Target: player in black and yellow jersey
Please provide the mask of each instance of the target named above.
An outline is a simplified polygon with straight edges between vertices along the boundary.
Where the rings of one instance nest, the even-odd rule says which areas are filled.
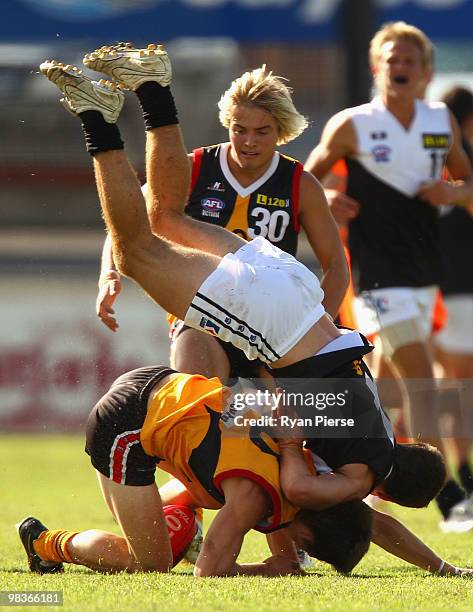
[[[307,121],[296,109],[285,81],[263,67],[244,74],[233,82],[219,102],[220,121],[229,133],[229,142],[197,149],[188,156],[191,164],[191,183],[185,212],[194,219],[226,228],[247,240],[263,237],[285,252],[296,255],[299,232],[302,227],[321,265],[323,273],[324,306],[329,313],[336,315],[348,282],[347,268],[343,250],[321,188],[303,168],[300,162],[280,153],[276,148],[296,138],[307,127]],[[248,360],[239,349],[190,328],[177,319],[172,317],[171,331],[172,345],[172,366],[181,371],[228,378],[261,376],[261,362]],[[118,326],[111,307],[121,287],[107,240],[104,249],[97,304],[98,316],[114,332]],[[148,209],[153,230],[159,234],[160,229],[156,219],[156,204],[148,199]]]

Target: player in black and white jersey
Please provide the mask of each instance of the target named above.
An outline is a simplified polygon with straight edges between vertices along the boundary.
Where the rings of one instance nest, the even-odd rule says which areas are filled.
[[[433,46],[422,31],[401,21],[385,25],[372,39],[370,49],[370,64],[379,94],[370,103],[344,110],[330,119],[323,132],[320,144],[310,154],[306,167],[319,179],[323,179],[338,159],[345,158],[348,170],[346,194],[360,204],[359,214],[349,223],[349,248],[356,295],[355,305],[358,327],[366,334],[379,333],[385,356],[391,360],[408,396],[411,434],[441,447],[435,409],[437,396],[434,383],[432,364],[426,341],[430,333],[431,315],[440,275],[440,257],[438,241],[438,205],[453,204],[467,208],[473,197],[472,167],[462,147],[458,125],[443,103],[425,103],[422,99],[433,72]],[[464,497],[464,492],[450,480],[437,501],[445,518],[451,508]],[[445,163],[454,182],[441,180]],[[423,380],[421,389],[416,381]]]

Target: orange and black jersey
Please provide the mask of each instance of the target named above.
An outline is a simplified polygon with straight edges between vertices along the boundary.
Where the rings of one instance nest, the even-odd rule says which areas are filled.
[[[219,378],[207,379],[201,375],[176,374],[151,395],[146,416],[140,434],[141,445],[147,455],[158,459],[160,468],[168,472],[183,483],[197,503],[204,508],[219,509],[225,502],[221,484],[226,478],[241,477],[253,481],[263,488],[271,500],[272,511],[254,528],[265,533],[285,526],[294,518],[296,510],[283,496],[279,480],[278,446],[267,434],[259,435],[244,426],[234,429],[228,427],[222,416],[229,390],[222,386]]]
[[[193,218],[224,227],[249,240],[261,235],[281,249],[293,255],[296,255],[299,229],[298,210],[300,179],[304,166],[298,161],[276,151],[268,169],[260,178],[248,187],[242,187],[229,170],[227,158],[229,143],[223,143],[193,150],[193,159],[191,189],[185,212]]]

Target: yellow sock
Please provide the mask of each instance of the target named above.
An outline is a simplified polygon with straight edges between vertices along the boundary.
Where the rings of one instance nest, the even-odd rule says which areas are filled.
[[[33,546],[36,553],[45,561],[63,562],[72,563],[74,562],[67,549],[68,542],[80,532],[76,532],[65,530],[48,530],[41,533],[38,539],[33,542]]]

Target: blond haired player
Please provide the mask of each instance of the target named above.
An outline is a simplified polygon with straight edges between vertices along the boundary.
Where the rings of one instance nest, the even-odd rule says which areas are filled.
[[[218,103],[220,123],[228,130],[228,142],[196,149],[189,156],[191,171],[191,183],[185,209],[187,215],[203,222],[224,227],[247,240],[260,236],[286,252],[296,255],[300,228],[304,230],[324,273],[320,284],[324,291],[324,307],[332,316],[336,315],[347,285],[347,269],[344,254],[321,188],[300,162],[279,152],[276,148],[293,140],[307,128],[307,120],[295,109],[290,90],[283,78],[275,75],[264,66],[245,73],[233,81]],[[172,366],[181,371],[219,377],[223,380],[239,377],[260,377],[263,373],[261,361],[247,359],[242,351],[214,337],[200,333],[174,318],[172,326]],[[111,240],[107,239],[103,254],[97,303],[98,316],[114,332],[118,326],[112,306],[121,288],[120,279],[111,255]],[[148,200],[148,212],[153,232],[160,234],[156,202]],[[174,235],[177,242],[185,237]]]
[[[378,333],[383,346],[383,355],[391,361],[408,397],[407,404],[411,434],[441,447],[436,406],[437,397],[430,353],[427,345],[440,271],[438,228],[438,206],[450,203],[466,208],[473,199],[472,167],[462,147],[458,124],[443,103],[426,103],[422,99],[433,74],[434,51],[432,43],[421,30],[402,21],[384,25],[371,40],[369,59],[378,94],[370,103],[341,111],[327,122],[319,144],[308,157],[306,168],[321,180],[338,160],[345,157],[348,168],[347,195],[359,203],[359,212],[349,225],[349,249],[356,295],[355,306],[358,327],[366,334]],[[437,501],[444,518],[448,519],[450,511],[465,495],[453,480],[448,480]],[[442,174],[445,162],[454,182],[443,181]]]

